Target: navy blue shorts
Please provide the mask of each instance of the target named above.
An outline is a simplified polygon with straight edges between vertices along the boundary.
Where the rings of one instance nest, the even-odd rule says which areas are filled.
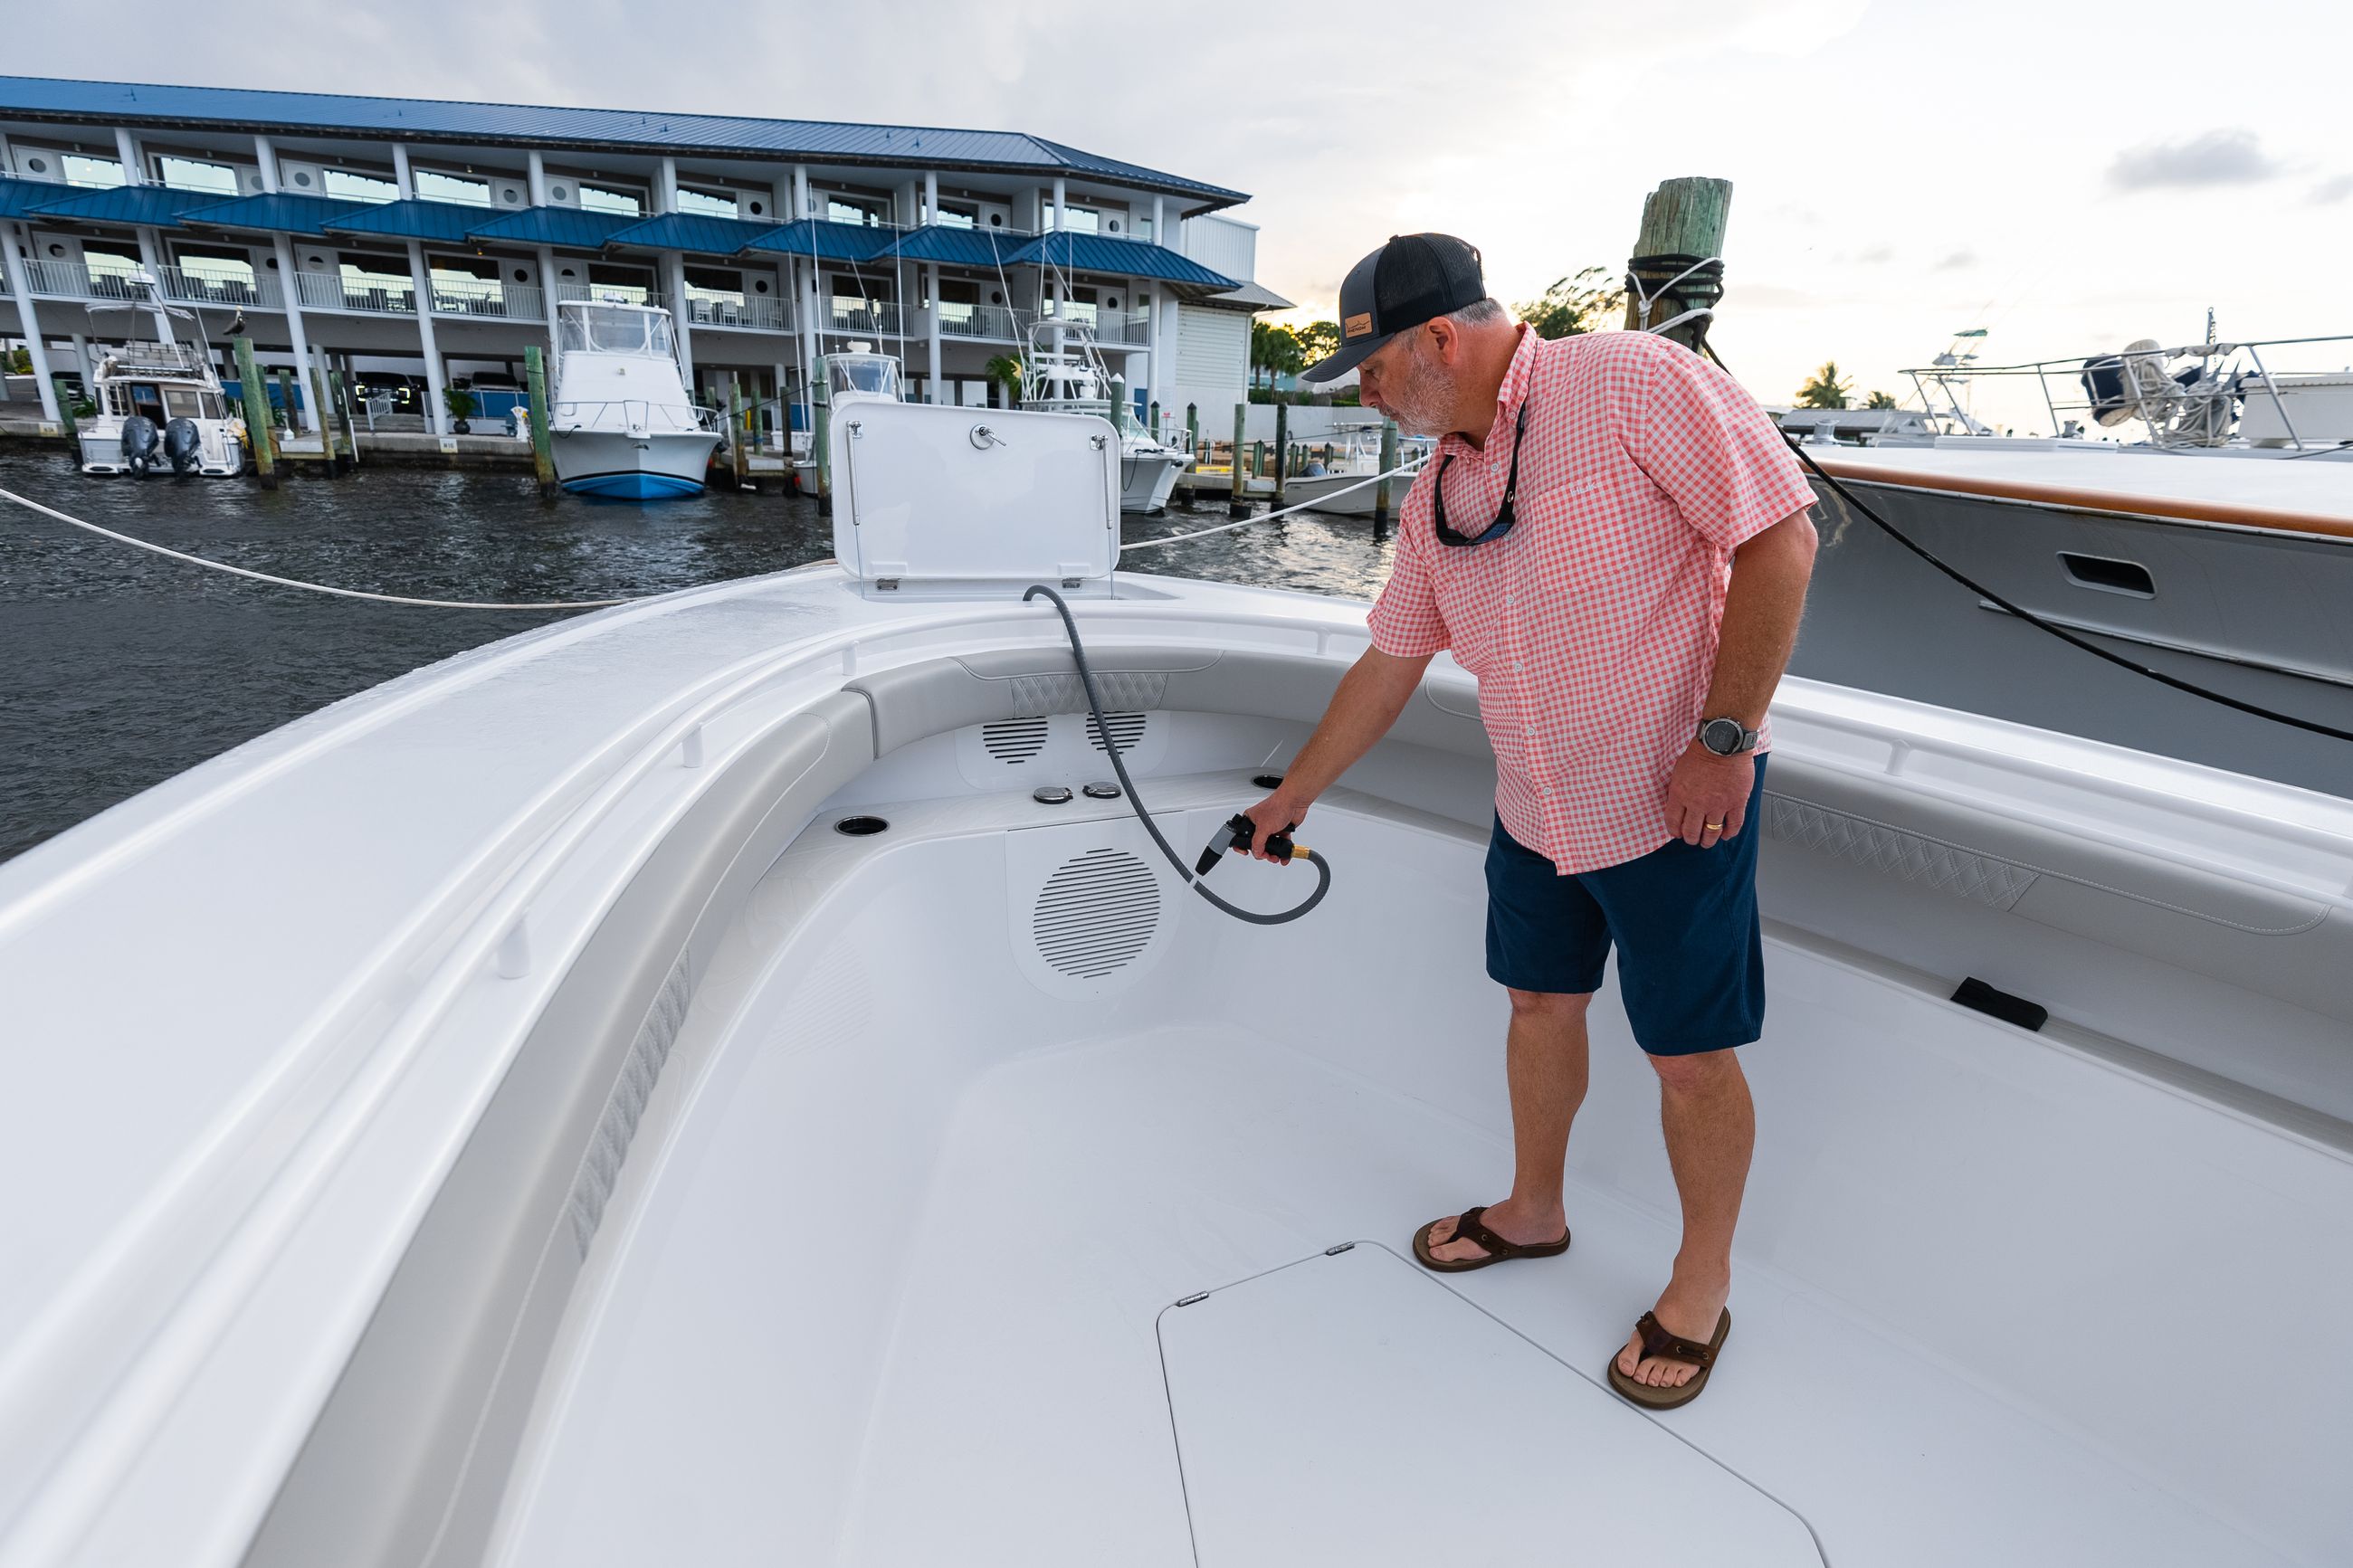
[[[1692,1055],[1751,1043],[1761,1034],[1765,1001],[1760,927],[1754,885],[1766,757],[1760,754],[1741,833],[1707,848],[1674,840],[1632,861],[1564,877],[1548,859],[1517,843],[1497,819],[1487,857],[1487,967],[1492,978],[1509,988],[1539,993],[1590,994],[1600,987],[1609,950],[1617,948],[1620,997],[1638,1044],[1651,1055]]]

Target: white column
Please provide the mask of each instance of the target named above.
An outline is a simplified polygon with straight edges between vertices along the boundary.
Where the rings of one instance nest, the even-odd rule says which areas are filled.
[[[542,244],[537,249],[540,275],[549,339],[546,374],[550,379],[548,396],[552,405],[554,394],[553,382],[558,348],[556,294],[556,269],[552,247]],[[529,199],[533,208],[550,205],[543,156],[533,150],[527,154],[527,176]]]
[[[930,302],[927,321],[928,401],[934,403],[946,402],[940,395],[942,373],[941,304],[939,287],[939,270],[936,264],[928,264],[924,269],[927,291]]]
[[[141,147],[128,129],[118,127],[115,132],[119,159],[124,174],[126,184],[134,186],[147,184]],[[153,226],[139,226],[135,230],[142,264],[149,271],[157,273],[159,281],[164,252],[157,231]]]
[[[691,402],[698,401],[695,363],[683,273],[683,253],[670,251],[661,262],[665,287],[670,296],[673,329],[680,354],[683,382]],[[677,180],[675,158],[666,156],[661,159],[655,197],[660,215],[677,211]]]
[[[1052,338],[1054,353],[1058,359],[1066,352],[1064,324],[1069,314],[1070,296],[1067,282],[1069,258],[1054,258],[1050,242],[1046,254],[1054,264],[1052,270],[1054,294],[1056,302],[1055,323]],[[1052,184],[1052,231],[1060,233],[1066,231],[1066,178],[1058,175]]]
[[[293,357],[297,367],[308,363],[309,345],[301,303],[294,250],[284,232],[273,232],[271,237]],[[265,135],[254,137],[258,166],[265,192],[275,193],[280,189],[278,166],[272,143]],[[287,409],[290,428],[299,433],[314,428],[314,422],[308,417],[308,398],[297,398],[290,400],[301,406]]]
[[[430,281],[420,242],[411,239],[406,244],[422,353],[428,385],[426,416],[428,430],[437,435],[447,435],[450,429],[446,403],[447,372],[439,354],[432,320]],[[411,170],[405,144],[395,141],[393,148],[396,193],[401,199],[412,199],[414,192]]]
[[[5,252],[5,273],[17,309],[21,331],[26,344],[45,420],[55,424],[61,416],[32,295],[19,247],[30,244],[30,226],[0,223],[0,252]]]

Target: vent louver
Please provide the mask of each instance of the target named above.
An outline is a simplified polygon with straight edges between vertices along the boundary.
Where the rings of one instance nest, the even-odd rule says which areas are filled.
[[[1122,754],[1134,749],[1143,737],[1146,728],[1147,715],[1141,712],[1113,712],[1105,716],[1111,742]],[[1090,714],[1086,722],[1090,742],[1097,751],[1110,751],[1105,742],[1103,730]]]
[[[1046,718],[1032,718],[988,723],[983,726],[982,742],[985,749],[993,759],[1008,765],[1018,765],[1035,758],[1047,743],[1049,726]]]
[[[1039,955],[1057,972],[1076,979],[1095,980],[1130,964],[1151,943],[1161,916],[1161,897],[1156,879],[1142,859],[1124,850],[1104,847],[1066,860],[1048,879],[1038,897],[1032,918],[1033,937]]]

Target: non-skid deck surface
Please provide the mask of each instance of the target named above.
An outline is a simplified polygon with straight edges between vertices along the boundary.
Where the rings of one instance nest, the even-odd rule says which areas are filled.
[[[1341,1391],[1250,1451],[1197,1456],[1220,1477],[1188,1521],[1154,1325],[1169,1303],[1365,1237],[1402,1250],[1421,1221],[1502,1193],[1508,1153],[1490,1134],[1274,1041],[1236,1029],[1173,1029],[1022,1060],[992,1072],[963,1103],[929,1200],[840,1545],[848,1563],[1190,1564],[1198,1522],[1203,1568],[1259,1562],[1223,1527],[1236,1466],[1255,1467],[1253,1509],[1293,1487],[1318,1510],[1340,1509],[1356,1477],[1330,1468],[1331,1452],[1299,1439],[1340,1419],[1365,1391]],[[1744,1262],[1734,1300],[1738,1326],[1704,1399],[1665,1416],[1633,1415],[1803,1518],[1830,1563],[2207,1564],[2281,1562],[2256,1543],[1753,1262]],[[1456,1277],[1439,1287],[1477,1305],[1552,1358],[1501,1396],[1525,1413],[1537,1386],[1556,1390],[1572,1426],[1600,1398],[1601,1365],[1664,1279],[1676,1236],[1666,1217],[1573,1184],[1569,1254]],[[1457,1315],[1400,1318],[1392,1353],[1461,1365],[1452,1436],[1476,1450],[1492,1369],[1462,1360]],[[1541,1561],[1651,1561],[1600,1549],[1627,1538],[1624,1519],[1594,1522],[1590,1477],[1561,1477],[1559,1521]],[[1356,1536],[1356,1563],[1430,1563],[1427,1529]],[[1451,1465],[1414,1501],[1477,1528]],[[1716,1562],[1784,1563],[1797,1538],[1782,1531]],[[1465,1039],[1464,1071],[1497,1072],[1494,1042]],[[1398,1507],[1391,1476],[1359,1499],[1367,1518]],[[1460,1562],[1536,1561],[1539,1555],[1489,1552],[1467,1533]],[[1392,1461],[1407,1441],[1440,1452],[1428,1430],[1373,1440]],[[1219,1445],[1249,1439],[1231,1423]]]

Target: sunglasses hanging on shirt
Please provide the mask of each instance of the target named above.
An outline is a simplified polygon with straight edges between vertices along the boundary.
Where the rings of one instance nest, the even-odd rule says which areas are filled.
[[[1506,487],[1495,518],[1487,527],[1474,534],[1465,535],[1448,526],[1443,498],[1444,474],[1453,454],[1450,453],[1441,461],[1432,489],[1433,516],[1436,537],[1440,544],[1454,547],[1468,547],[1499,538],[1509,532],[1517,521],[1514,507],[1518,469],[1529,400],[1523,399],[1515,423],[1513,455],[1507,476]]]

